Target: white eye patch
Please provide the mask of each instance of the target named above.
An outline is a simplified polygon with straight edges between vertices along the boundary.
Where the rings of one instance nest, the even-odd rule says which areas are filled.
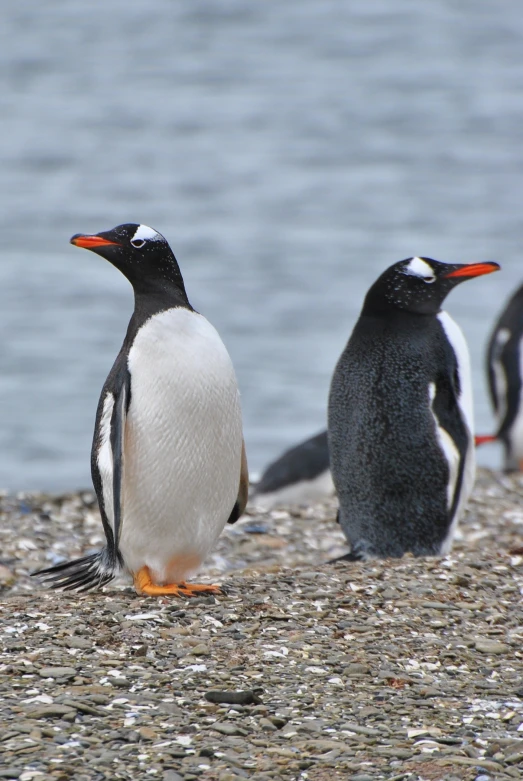
[[[139,225],[135,233],[129,242],[136,248],[142,248],[147,241],[162,241],[162,236],[157,231],[145,225]]]
[[[431,283],[435,281],[436,277],[432,268],[426,261],[418,257],[413,257],[404,269],[405,274],[418,277],[427,283]]]

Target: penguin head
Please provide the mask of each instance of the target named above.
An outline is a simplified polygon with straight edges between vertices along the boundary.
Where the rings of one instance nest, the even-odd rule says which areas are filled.
[[[500,266],[493,262],[486,262],[470,264],[450,264],[423,257],[413,257],[396,263],[387,269],[370,288],[365,299],[363,313],[368,314],[398,310],[425,315],[436,314],[440,311],[443,301],[451,290],[462,281],[499,270]]]
[[[131,283],[136,293],[146,293],[164,291],[174,288],[186,298],[184,283],[177,261],[166,239],[157,231],[145,225],[131,223],[119,225],[111,230],[92,235],[84,234],[75,234],[69,242],[83,248],[89,249],[105,258],[123,273]]]

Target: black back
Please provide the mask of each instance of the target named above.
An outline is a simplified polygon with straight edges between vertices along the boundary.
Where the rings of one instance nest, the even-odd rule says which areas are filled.
[[[460,491],[469,436],[458,405],[459,383],[456,356],[437,317],[398,310],[385,316],[362,314],[334,372],[329,399],[329,443],[333,478],[340,501],[340,522],[356,554],[396,557],[410,550],[416,555],[436,554],[446,536]],[[450,469],[435,436],[435,423],[429,399],[429,387],[432,382],[436,388],[432,407],[440,425],[450,434],[461,456],[461,467],[452,508],[448,509],[447,490]]]

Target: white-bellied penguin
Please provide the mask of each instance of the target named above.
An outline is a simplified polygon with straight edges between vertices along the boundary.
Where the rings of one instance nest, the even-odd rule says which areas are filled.
[[[334,489],[330,472],[327,431],[325,430],[287,450],[266,468],[259,481],[254,487],[250,500],[256,506],[263,510],[269,510],[277,506],[299,504],[308,504],[320,501],[333,493]]]
[[[441,307],[446,296],[459,282],[500,269],[497,263],[449,264],[417,257],[401,261],[388,268],[369,289],[358,321],[334,371],[330,390],[328,422],[331,469],[339,503],[339,521],[352,549],[346,559],[398,557],[409,551],[417,556],[446,554],[450,549],[456,525],[471,490],[475,473],[472,396],[468,349],[460,328]]]
[[[480,444],[485,441],[500,440],[504,448],[504,468],[506,472],[523,471],[523,290],[522,285],[508,301],[493,330],[487,350],[487,367],[490,395],[497,422],[497,431],[495,435],[478,438]]]
[[[217,593],[218,586],[186,583],[185,578],[194,572],[212,549],[227,521],[233,522],[243,513],[249,491],[238,386],[230,356],[214,327],[190,305],[177,261],[165,237],[146,225],[126,224],[95,235],[76,234],[71,240],[73,245],[89,249],[108,260],[127,277],[134,290],[135,306],[122,347],[104,385],[97,410],[91,462],[93,480],[107,542],[101,552],[37,572],[50,587],[85,590],[105,584],[122,571],[132,575],[138,593],[189,596],[202,592]]]

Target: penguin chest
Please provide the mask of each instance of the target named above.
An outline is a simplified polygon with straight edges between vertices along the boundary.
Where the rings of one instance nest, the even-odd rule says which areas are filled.
[[[125,430],[123,481],[123,516],[120,549],[127,567],[133,572],[147,564],[156,575],[157,581],[183,577],[185,564],[191,570],[198,566],[213,546],[228,518],[237,497],[241,465],[242,429],[238,388],[231,360],[215,329],[201,315],[184,308],[175,308],[151,317],[139,330],[128,355],[131,395]]]

